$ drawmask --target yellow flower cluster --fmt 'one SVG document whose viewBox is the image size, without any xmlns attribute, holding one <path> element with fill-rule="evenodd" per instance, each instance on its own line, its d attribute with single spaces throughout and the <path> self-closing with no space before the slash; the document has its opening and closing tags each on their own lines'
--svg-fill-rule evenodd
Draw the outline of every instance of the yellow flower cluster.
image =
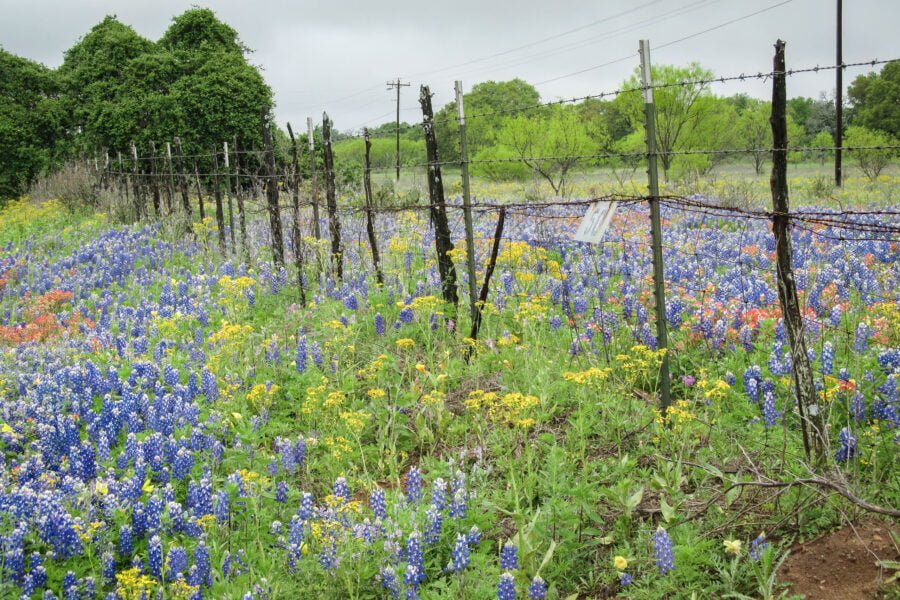
<svg viewBox="0 0 900 600">
<path fill-rule="evenodd" d="M 371 417 L 371 414 L 363 411 L 343 411 L 340 415 L 341 419 L 354 434 L 358 435 L 363 429 Z"/>
<path fill-rule="evenodd" d="M 548 294 L 530 296 L 519 304 L 515 317 L 516 321 L 522 321 L 537 320 L 547 315 L 550 306 Z"/>
<path fill-rule="evenodd" d="M 702 379 L 697 382 L 697 387 L 702 390 L 705 397 L 710 401 L 722 400 L 726 397 L 731 387 L 728 383 L 721 379 L 712 382 Z"/>
<path fill-rule="evenodd" d="M 306 398 L 302 407 L 302 412 L 306 414 L 311 414 L 317 410 L 318 410 L 320 401 L 323 399 L 327 390 L 327 381 L 323 376 L 321 385 L 308 387 L 306 390 Z"/>
<path fill-rule="evenodd" d="M 338 459 L 342 458 L 345 455 L 353 452 L 353 447 L 348 439 L 342 436 L 328 436 L 323 439 L 324 446 L 330 451 L 333 458 Z"/>
<path fill-rule="evenodd" d="M 521 340 L 519 337 L 514 334 L 500 336 L 497 340 L 497 346 L 514 346 L 518 345 Z"/>
<path fill-rule="evenodd" d="M 626 380 L 632 383 L 646 376 L 651 372 L 658 371 L 661 364 L 662 359 L 665 355 L 666 349 L 655 350 L 655 351 L 644 345 L 635 345 L 630 350 L 630 354 L 620 354 L 616 356 L 616 368 L 624 373 Z"/>
<path fill-rule="evenodd" d="M 246 340 L 253 332 L 253 328 L 249 325 L 235 324 L 231 324 L 224 320 L 219 330 L 211 335 L 209 341 L 214 345 L 219 344 L 223 345 L 230 344 L 238 344 Z"/>
<path fill-rule="evenodd" d="M 506 244 L 498 257 L 498 264 L 509 267 L 534 265 L 538 262 L 546 260 L 547 256 L 547 251 L 543 248 L 531 245 L 527 242 L 523 241 L 514 241 Z"/>
<path fill-rule="evenodd" d="M 262 489 L 266 487 L 270 480 L 270 478 L 255 471 L 244 469 L 239 469 L 237 472 L 241 479 L 248 488 L 253 489 Z"/>
<path fill-rule="evenodd" d="M 409 338 L 401 338 L 395 341 L 396 346 L 400 349 L 409 349 L 415 347 L 415 341 Z"/>
<path fill-rule="evenodd" d="M 373 399 L 379 399 L 384 398 L 388 395 L 385 390 L 381 388 L 372 388 L 367 391 L 367 396 Z"/>
<path fill-rule="evenodd" d="M 579 385 L 598 386 L 607 379 L 612 371 L 610 368 L 605 368 L 593 367 L 584 371 L 574 372 L 563 372 L 563 378 L 567 381 L 572 382 Z"/>
<path fill-rule="evenodd" d="M 356 375 L 361 378 L 370 380 L 375 378 L 384 367 L 388 365 L 390 359 L 387 355 L 381 354 L 375 358 L 369 366 L 358 370 Z"/>
<path fill-rule="evenodd" d="M 470 410 L 477 411 L 484 410 L 489 420 L 521 428 L 529 428 L 535 424 L 535 419 L 526 415 L 539 404 L 539 400 L 536 396 L 528 395 L 517 392 L 511 392 L 501 395 L 494 392 L 486 392 L 482 390 L 471 391 L 465 403 Z"/>
<path fill-rule="evenodd" d="M 247 394 L 247 401 L 258 414 L 267 409 L 272 405 L 274 398 L 281 388 L 276 385 L 255 384 Z"/>
<path fill-rule="evenodd" d="M 176 600 L 188 600 L 193 597 L 199 588 L 199 586 L 191 586 L 183 579 L 177 579 L 169 585 L 169 589 L 170 597 Z"/>
<path fill-rule="evenodd" d="M 661 425 L 667 422 L 673 425 L 676 430 L 682 426 L 692 421 L 696 420 L 696 416 L 689 409 L 690 403 L 685 400 L 678 400 L 675 404 L 668 407 L 664 418 L 661 412 L 657 412 L 657 423 Z"/>
<path fill-rule="evenodd" d="M 445 394 L 439 390 L 434 390 L 422 396 L 421 401 L 422 406 L 428 408 L 432 408 L 443 407 L 445 399 Z"/>
<path fill-rule="evenodd" d="M 141 600 L 145 595 L 149 597 L 150 593 L 157 583 L 155 579 L 146 575 L 143 575 L 137 567 L 121 571 L 115 575 L 117 583 L 116 592 L 117 597 L 123 600 Z"/>
</svg>

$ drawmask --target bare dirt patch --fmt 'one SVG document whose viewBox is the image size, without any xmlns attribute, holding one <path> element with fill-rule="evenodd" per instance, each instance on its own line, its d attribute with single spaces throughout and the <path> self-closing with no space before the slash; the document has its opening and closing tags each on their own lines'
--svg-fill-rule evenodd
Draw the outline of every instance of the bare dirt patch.
<svg viewBox="0 0 900 600">
<path fill-rule="evenodd" d="M 780 571 L 781 581 L 791 584 L 790 592 L 806 595 L 809 600 L 839 600 L 880 598 L 879 588 L 885 576 L 890 577 L 891 573 L 883 571 L 877 564 L 879 560 L 899 560 L 900 556 L 891 539 L 891 530 L 898 532 L 898 528 L 881 522 L 870 521 L 853 526 L 849 526 L 815 540 L 793 547 L 790 555 Z"/>
</svg>

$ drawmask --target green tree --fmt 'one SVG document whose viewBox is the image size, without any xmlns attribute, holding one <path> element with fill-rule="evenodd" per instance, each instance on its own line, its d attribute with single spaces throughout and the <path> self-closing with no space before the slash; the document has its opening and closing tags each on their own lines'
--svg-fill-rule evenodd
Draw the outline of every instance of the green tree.
<svg viewBox="0 0 900 600">
<path fill-rule="evenodd" d="M 654 90 L 656 143 L 666 178 L 674 158 L 673 151 L 694 149 L 686 144 L 686 140 L 691 138 L 690 131 L 698 125 L 714 105 L 700 99 L 710 96 L 709 85 L 704 83 L 688 83 L 707 80 L 713 76 L 712 71 L 703 68 L 697 63 L 692 63 L 687 67 L 678 67 L 670 65 L 660 65 L 652 67 L 652 81 L 658 88 Z M 615 100 L 629 116 L 634 127 L 643 123 L 643 96 L 639 91 L 620 94 Z M 639 69 L 623 84 L 625 89 L 638 89 L 642 87 Z"/>
<path fill-rule="evenodd" d="M 900 61 L 893 61 L 884 65 L 881 72 L 858 76 L 849 87 L 848 95 L 852 108 L 853 124 L 875 130 L 879 130 L 895 137 L 900 137 Z"/>
<path fill-rule="evenodd" d="M 467 115 L 472 115 L 466 119 L 467 146 L 470 156 L 477 154 L 481 149 L 494 143 L 506 119 L 515 113 L 515 109 L 537 105 L 540 101 L 540 95 L 534 87 L 521 79 L 500 82 L 488 81 L 475 85 L 469 93 L 463 95 L 464 107 Z M 459 160 L 459 140 L 456 102 L 452 101 L 440 109 L 435 116 L 435 129 L 439 154 L 442 160 L 451 161 Z M 533 110 L 524 113 L 533 116 L 541 111 Z"/>
<path fill-rule="evenodd" d="M 58 82 L 53 72 L 42 65 L 14 55 L 0 48 L 0 152 L 0 201 L 20 196 L 35 176 L 50 167 L 63 132 L 62 113 L 58 98 Z"/>
<path fill-rule="evenodd" d="M 848 150 L 850 156 L 870 180 L 874 181 L 897 154 L 896 150 L 888 148 L 884 149 L 872 148 Z M 858 126 L 852 126 L 847 129 L 845 137 L 845 146 L 852 147 L 890 146 L 897 144 L 897 140 L 885 132 L 873 130 Z"/>
<path fill-rule="evenodd" d="M 599 141 L 591 137 L 573 107 L 558 107 L 553 107 L 548 116 L 530 116 L 519 115 L 508 120 L 498 135 L 498 142 L 515 152 L 516 156 L 538 176 L 548 182 L 555 193 L 560 196 L 565 196 L 567 192 L 567 184 L 570 173 L 578 164 L 584 162 L 584 156 L 596 153 L 608 140 Z"/>
<path fill-rule="evenodd" d="M 771 103 L 757 100 L 749 103 L 739 116 L 736 123 L 737 134 L 743 147 L 751 151 L 751 158 L 757 175 L 761 175 L 763 166 L 767 160 L 771 158 L 771 152 L 766 151 L 772 148 L 773 140 L 770 121 L 771 109 Z"/>
</svg>

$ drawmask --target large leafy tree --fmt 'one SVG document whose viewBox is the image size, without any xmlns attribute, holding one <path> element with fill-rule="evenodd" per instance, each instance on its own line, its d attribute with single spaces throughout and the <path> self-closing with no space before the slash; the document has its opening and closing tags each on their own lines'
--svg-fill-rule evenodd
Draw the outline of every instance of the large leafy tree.
<svg viewBox="0 0 900 600">
<path fill-rule="evenodd" d="M 701 99 L 711 96 L 708 83 L 690 83 L 709 80 L 713 72 L 702 67 L 696 62 L 686 67 L 678 67 L 670 65 L 660 65 L 652 67 L 652 81 L 658 88 L 654 90 L 656 138 L 657 150 L 661 153 L 660 158 L 666 177 L 674 159 L 673 151 L 692 149 L 686 142 L 692 138 L 691 132 L 716 105 Z M 635 129 L 643 122 L 643 97 L 639 91 L 622 93 L 614 101 L 624 113 L 628 114 Z M 625 83 L 623 88 L 638 90 L 641 86 L 640 72 L 637 70 Z"/>
<path fill-rule="evenodd" d="M 534 106 L 540 102 L 540 96 L 536 88 L 519 78 L 502 82 L 488 81 L 475 85 L 469 93 L 463 96 L 464 107 L 467 115 L 472 115 L 466 121 L 467 145 L 471 157 L 484 148 L 493 144 L 505 120 L 521 108 Z M 445 105 L 435 116 L 435 126 L 439 152 L 442 160 L 459 160 L 459 140 L 456 101 Z M 533 110 L 526 113 L 533 116 L 540 111 Z"/>
<path fill-rule="evenodd" d="M 17 56 L 0 49 L 0 201 L 18 196 L 24 192 L 30 180 L 49 165 L 62 134 L 62 113 L 58 98 L 59 86 L 53 72 L 40 64 Z"/>
<path fill-rule="evenodd" d="M 900 61 L 893 61 L 886 64 L 880 73 L 873 73 L 858 76 L 848 89 L 848 95 L 853 108 L 853 124 L 870 129 L 881 131 L 895 137 L 900 137 Z"/>
</svg>

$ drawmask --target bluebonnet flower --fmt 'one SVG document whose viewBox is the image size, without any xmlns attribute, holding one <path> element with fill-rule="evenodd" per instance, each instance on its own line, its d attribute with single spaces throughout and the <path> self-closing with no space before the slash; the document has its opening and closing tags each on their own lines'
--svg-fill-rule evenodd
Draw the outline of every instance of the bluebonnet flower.
<svg viewBox="0 0 900 600">
<path fill-rule="evenodd" d="M 300 336 L 298 342 L 295 360 L 295 366 L 297 371 L 302 374 L 307 370 L 308 360 L 308 347 L 306 336 Z"/>
<path fill-rule="evenodd" d="M 532 580 L 528 590 L 528 598 L 531 600 L 543 600 L 546 598 L 547 590 L 547 583 L 539 576 L 535 576 Z"/>
<path fill-rule="evenodd" d="M 834 358 L 834 350 L 831 342 L 824 342 L 821 357 L 821 369 L 823 374 L 829 375 L 833 372 Z"/>
<path fill-rule="evenodd" d="M 857 439 L 847 427 L 841 429 L 839 436 L 839 447 L 835 455 L 836 462 L 845 462 L 848 460 L 855 458 L 857 451 Z"/>
<path fill-rule="evenodd" d="M 101 558 L 101 573 L 105 583 L 110 584 L 115 580 L 115 559 L 111 552 L 104 552 Z"/>
<path fill-rule="evenodd" d="M 866 420 L 866 402 L 861 392 L 855 391 L 851 398 L 850 407 L 851 415 L 853 419 L 859 422 Z"/>
<path fill-rule="evenodd" d="M 513 576 L 509 573 L 503 573 L 500 578 L 500 581 L 497 588 L 497 600 L 515 600 L 516 596 L 515 583 Z"/>
<path fill-rule="evenodd" d="M 412 322 L 414 318 L 414 313 L 411 307 L 404 307 L 400 312 L 398 316 L 398 323 L 404 324 L 408 324 Z"/>
<path fill-rule="evenodd" d="M 133 552 L 133 542 L 132 527 L 124 523 L 120 528 L 118 548 L 118 553 L 120 557 L 127 558 L 131 556 Z"/>
<path fill-rule="evenodd" d="M 654 547 L 654 555 L 656 562 L 661 574 L 664 575 L 675 569 L 673 546 L 671 539 L 666 530 L 659 526 L 652 539 Z"/>
<path fill-rule="evenodd" d="M 332 570 L 337 568 L 338 562 L 336 546 L 336 542 L 333 537 L 329 536 L 327 540 L 323 543 L 319 558 L 319 564 L 327 571 Z"/>
<path fill-rule="evenodd" d="M 467 536 L 458 533 L 455 544 L 451 554 L 451 562 L 447 569 L 454 572 L 459 572 L 463 570 L 469 565 L 470 559 L 470 553 Z"/>
<path fill-rule="evenodd" d="M 158 535 L 154 535 L 150 540 L 148 546 L 148 568 L 151 575 L 157 578 L 162 577 L 163 559 L 162 541 Z"/>
<path fill-rule="evenodd" d="M 416 577 L 411 581 L 406 581 L 407 584 L 411 583 L 418 584 L 425 580 L 424 557 L 420 540 L 420 535 L 417 531 L 413 531 L 408 536 L 404 552 L 407 564 L 407 576 L 411 568 L 416 570 Z"/>
<path fill-rule="evenodd" d="M 383 567 L 380 572 L 380 578 L 382 586 L 393 599 L 397 600 L 400 596 L 400 583 L 397 577 L 396 571 L 392 567 L 388 566 L 389 567 Z"/>
<path fill-rule="evenodd" d="M 467 541 L 470 546 L 476 546 L 481 540 L 482 535 L 480 530 L 477 526 L 473 525 L 467 535 Z"/>
<path fill-rule="evenodd" d="M 432 485 L 431 503 L 436 510 L 441 511 L 445 510 L 447 506 L 447 484 L 445 480 L 441 478 L 437 478 Z"/>
<path fill-rule="evenodd" d="M 500 568 L 504 571 L 510 571 L 519 569 L 518 556 L 518 547 L 510 541 L 506 541 L 502 546 L 500 554 Z"/>
<path fill-rule="evenodd" d="M 409 504 L 417 504 L 423 498 L 421 474 L 416 466 L 410 468 L 407 476 L 406 491 L 406 499 Z"/>
<path fill-rule="evenodd" d="M 443 516 L 439 510 L 433 505 L 426 511 L 426 524 L 423 538 L 425 543 L 429 545 L 435 544 L 440 540 Z"/>
<path fill-rule="evenodd" d="M 619 582 L 622 587 L 627 587 L 633 583 L 633 576 L 627 573 L 622 572 L 619 576 Z"/>
<path fill-rule="evenodd" d="M 209 551 L 204 541 L 201 540 L 195 550 L 194 566 L 197 568 L 197 579 L 198 583 L 194 583 L 191 585 L 204 585 L 208 586 L 212 585 L 211 565 Z"/>
<path fill-rule="evenodd" d="M 312 518 L 314 514 L 313 494 L 304 491 L 301 495 L 300 506 L 297 515 L 303 520 L 308 520 Z"/>
<path fill-rule="evenodd" d="M 383 316 L 378 312 L 374 317 L 374 325 L 377 336 L 385 336 L 385 320 Z M 397 574 L 394 574 L 395 579 Z"/>
<path fill-rule="evenodd" d="M 333 486 L 333 495 L 337 497 L 342 499 L 344 503 L 350 502 L 350 492 L 347 483 L 346 479 L 343 477 L 338 477 L 335 482 Z"/>
<path fill-rule="evenodd" d="M 378 519 L 387 519 L 385 491 L 377 487 L 371 494 L 369 503 L 374 515 Z"/>
<path fill-rule="evenodd" d="M 752 561 L 757 561 L 761 558 L 761 553 L 765 551 L 770 545 L 766 538 L 765 533 L 760 533 L 753 541 L 752 539 L 748 553 Z"/>
<path fill-rule="evenodd" d="M 780 416 L 781 416 L 775 405 L 775 396 L 774 385 L 764 386 L 766 388 L 763 395 L 763 400 L 762 411 L 764 424 L 767 429 L 775 426 Z"/>
<path fill-rule="evenodd" d="M 286 503 L 288 495 L 288 486 L 287 482 L 279 481 L 276 485 L 275 501 L 281 503 Z"/>
<path fill-rule="evenodd" d="M 166 565 L 168 573 L 167 579 L 174 580 L 177 576 L 186 572 L 189 568 L 189 560 L 187 552 L 184 548 L 172 545 L 169 549 L 166 561 Z"/>
<path fill-rule="evenodd" d="M 868 344 L 868 339 L 872 333 L 871 329 L 864 323 L 860 322 L 855 332 L 854 345 L 854 351 L 860 355 L 866 351 Z"/>
</svg>

